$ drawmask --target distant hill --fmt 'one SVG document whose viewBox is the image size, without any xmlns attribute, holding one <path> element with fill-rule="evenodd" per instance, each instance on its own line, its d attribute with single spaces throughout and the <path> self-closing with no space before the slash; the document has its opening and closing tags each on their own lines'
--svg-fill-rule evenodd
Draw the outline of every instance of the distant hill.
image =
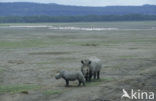
<svg viewBox="0 0 156 101">
<path fill-rule="evenodd" d="M 97 7 L 93 7 L 75 6 L 60 5 L 56 4 L 44 4 L 36 3 L 20 2 L 16 2 L 14 3 L 0 3 L 0 16 L 79 16 L 96 15 L 121 15 L 134 14 L 151 15 L 156 15 L 156 5 L 152 5 L 134 6 L 115 6 Z"/>
</svg>

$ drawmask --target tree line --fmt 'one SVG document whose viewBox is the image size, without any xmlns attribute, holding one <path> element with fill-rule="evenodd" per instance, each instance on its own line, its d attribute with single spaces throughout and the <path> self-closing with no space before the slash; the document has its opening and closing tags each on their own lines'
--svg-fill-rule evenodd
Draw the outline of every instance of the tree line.
<svg viewBox="0 0 156 101">
<path fill-rule="evenodd" d="M 132 14 L 128 15 L 96 15 L 80 16 L 1 16 L 0 19 L 0 23 L 32 23 L 49 22 L 91 22 L 100 21 L 98 22 L 105 21 L 139 21 L 152 20 L 156 20 L 156 15 L 145 15 L 135 14 Z"/>
</svg>

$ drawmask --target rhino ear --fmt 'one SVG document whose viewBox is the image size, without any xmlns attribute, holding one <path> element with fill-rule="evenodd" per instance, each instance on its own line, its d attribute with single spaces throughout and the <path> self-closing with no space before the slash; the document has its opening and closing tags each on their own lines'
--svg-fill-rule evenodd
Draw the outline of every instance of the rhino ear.
<svg viewBox="0 0 156 101">
<path fill-rule="evenodd" d="M 85 61 L 81 60 L 81 63 L 84 64 L 84 62 Z"/>
<path fill-rule="evenodd" d="M 91 62 L 90 60 L 88 64 L 91 64 Z"/>
</svg>

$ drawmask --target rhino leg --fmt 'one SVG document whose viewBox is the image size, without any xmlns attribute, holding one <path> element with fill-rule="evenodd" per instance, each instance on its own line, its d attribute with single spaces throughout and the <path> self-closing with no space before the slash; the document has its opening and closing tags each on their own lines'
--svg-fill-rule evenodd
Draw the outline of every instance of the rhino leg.
<svg viewBox="0 0 156 101">
<path fill-rule="evenodd" d="M 67 79 L 66 81 L 66 87 L 70 86 L 69 85 L 69 81 Z"/>
<path fill-rule="evenodd" d="M 79 79 L 79 83 L 78 86 L 82 85 L 81 84 L 81 81 Z"/>
<path fill-rule="evenodd" d="M 94 72 L 94 79 L 96 79 L 96 74 L 98 73 Z"/>
<path fill-rule="evenodd" d="M 91 81 L 92 75 L 92 71 L 90 71 L 89 74 L 89 81 Z"/>
<path fill-rule="evenodd" d="M 83 86 L 85 86 L 85 82 L 83 82 Z"/>
<path fill-rule="evenodd" d="M 89 81 L 89 72 L 87 72 L 85 76 L 85 80 L 88 81 Z"/>
<path fill-rule="evenodd" d="M 98 71 L 97 74 L 97 79 L 100 79 L 100 71 Z"/>
<path fill-rule="evenodd" d="M 87 82 L 89 78 L 88 79 L 88 75 L 87 76 L 86 74 L 85 79 Z"/>
</svg>

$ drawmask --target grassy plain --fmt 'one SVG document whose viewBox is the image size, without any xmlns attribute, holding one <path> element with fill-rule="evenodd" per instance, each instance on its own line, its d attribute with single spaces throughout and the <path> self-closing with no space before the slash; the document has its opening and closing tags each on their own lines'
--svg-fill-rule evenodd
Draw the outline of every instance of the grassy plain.
<svg viewBox="0 0 156 101">
<path fill-rule="evenodd" d="M 0 99 L 3 101 L 97 101 L 97 99 L 113 101 L 120 101 L 121 96 L 123 88 L 128 90 L 133 89 L 149 90 L 150 91 L 156 92 L 155 88 L 156 84 L 155 77 L 156 79 L 156 21 L 141 21 L 139 22 L 108 22 L 74 23 L 12 23 L 0 24 Z M 85 87 L 78 87 L 76 86 L 78 82 L 71 82 L 71 88 L 64 87 L 65 83 L 63 80 L 55 80 L 54 76 L 58 71 L 63 69 L 70 70 L 80 70 L 81 64 L 80 62 L 83 58 L 95 56 L 101 59 L 103 63 L 103 67 L 101 71 L 101 80 L 93 80 L 93 82 L 87 83 Z M 91 28 L 107 28 L 103 30 L 94 30 L 62 29 L 51 29 L 51 27 L 62 27 Z"/>
</svg>

